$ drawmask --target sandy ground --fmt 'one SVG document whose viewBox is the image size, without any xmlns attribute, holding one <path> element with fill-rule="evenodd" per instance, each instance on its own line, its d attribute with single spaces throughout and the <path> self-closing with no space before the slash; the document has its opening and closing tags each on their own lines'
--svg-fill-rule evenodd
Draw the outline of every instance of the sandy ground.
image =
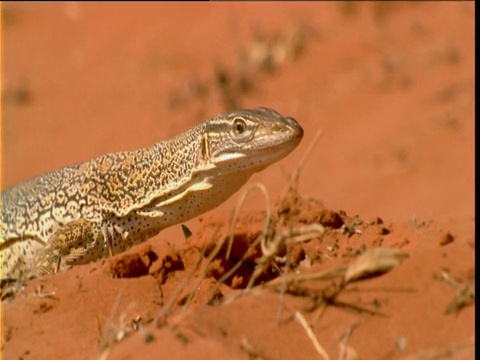
<svg viewBox="0 0 480 360">
<path fill-rule="evenodd" d="M 214 246 L 229 236 L 230 219 L 243 191 L 209 214 L 186 223 L 194 235 L 186 240 L 177 225 L 125 254 L 25 283 L 12 297 L 2 293 L 2 359 L 149 359 L 315 359 L 401 359 L 474 358 L 474 3 L 310 3 L 88 4 L 2 4 L 2 187 L 7 187 L 53 169 L 115 151 L 140 148 L 176 134 L 209 117 L 233 108 L 267 106 L 298 119 L 306 133 L 301 145 L 284 160 L 253 176 L 249 183 L 260 182 L 267 187 L 273 214 L 270 230 L 277 232 L 278 253 L 269 258 L 255 245 L 243 261 L 244 253 L 263 230 L 266 206 L 259 191 L 248 195 L 234 229 L 234 244 L 230 258 L 225 259 L 225 246 L 216 254 Z M 284 202 L 277 203 L 319 129 L 323 133 L 300 172 L 299 181 Z M 240 269 L 226 280 L 220 278 L 240 262 Z M 248 292 L 243 289 L 263 270 Z M 314 279 L 300 281 L 305 274 L 316 274 Z M 326 228 L 323 235 L 317 231 L 319 222 Z M 380 250 L 382 257 L 367 259 Z"/>
</svg>

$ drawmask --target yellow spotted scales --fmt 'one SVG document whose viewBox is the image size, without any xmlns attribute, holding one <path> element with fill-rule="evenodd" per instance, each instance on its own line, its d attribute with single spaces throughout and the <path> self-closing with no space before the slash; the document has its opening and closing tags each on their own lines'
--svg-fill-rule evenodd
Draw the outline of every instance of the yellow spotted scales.
<svg viewBox="0 0 480 360">
<path fill-rule="evenodd" d="M 203 213 L 221 204 L 240 188 L 253 173 L 261 170 L 284 157 L 298 145 L 303 135 L 303 130 L 294 119 L 281 116 L 278 112 L 264 107 L 251 110 L 240 110 L 216 116 L 173 138 L 139 150 L 107 154 L 84 163 L 69 166 L 38 177 L 2 191 L 1 199 L 0 258 L 2 266 L 2 279 L 51 273 L 69 266 L 86 263 L 118 253 L 146 240 L 165 228 L 185 221 Z"/>
</svg>

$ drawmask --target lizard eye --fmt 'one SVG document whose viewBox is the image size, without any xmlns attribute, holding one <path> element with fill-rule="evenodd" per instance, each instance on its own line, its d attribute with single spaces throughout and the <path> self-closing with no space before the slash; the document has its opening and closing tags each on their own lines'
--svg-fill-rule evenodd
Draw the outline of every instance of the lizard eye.
<svg viewBox="0 0 480 360">
<path fill-rule="evenodd" d="M 233 131 L 235 135 L 242 135 L 245 131 L 247 126 L 245 122 L 242 118 L 235 118 L 233 124 Z"/>
<path fill-rule="evenodd" d="M 255 133 L 255 129 L 254 125 L 243 117 L 237 116 L 239 117 L 235 117 L 231 123 L 230 136 L 233 141 L 239 143 L 246 143 L 251 140 Z"/>
</svg>

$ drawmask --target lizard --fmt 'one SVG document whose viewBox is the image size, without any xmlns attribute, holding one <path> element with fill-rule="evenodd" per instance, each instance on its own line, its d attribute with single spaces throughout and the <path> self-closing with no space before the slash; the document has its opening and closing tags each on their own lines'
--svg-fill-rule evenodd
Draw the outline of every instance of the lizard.
<svg viewBox="0 0 480 360">
<path fill-rule="evenodd" d="M 137 150 L 109 153 L 86 162 L 67 166 L 3 190 L 1 194 L 0 259 L 2 266 L 2 279 L 14 279 L 43 275 L 117 254 L 158 234 L 161 230 L 198 216 L 222 203 L 242 187 L 253 174 L 282 159 L 297 147 L 303 136 L 303 129 L 295 119 L 283 116 L 271 109 L 260 107 L 229 112 L 215 116 L 174 137 Z"/>
</svg>

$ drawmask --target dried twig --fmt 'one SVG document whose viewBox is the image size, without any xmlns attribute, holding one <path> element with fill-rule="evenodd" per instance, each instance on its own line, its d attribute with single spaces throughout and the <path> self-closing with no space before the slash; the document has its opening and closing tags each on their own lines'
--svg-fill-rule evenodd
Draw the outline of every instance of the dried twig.
<svg viewBox="0 0 480 360">
<path fill-rule="evenodd" d="M 298 180 L 300 173 L 305 165 L 307 160 L 313 151 L 321 135 L 321 131 L 318 130 L 296 169 L 290 178 L 288 183 L 283 192 L 277 204 L 277 209 L 282 207 L 291 189 L 298 184 Z M 279 297 L 279 304 L 277 312 L 277 324 L 280 323 L 282 314 L 285 295 L 287 288 L 287 278 L 289 266 L 289 247 L 287 243 L 287 261 L 282 278 L 282 286 Z M 267 263 L 269 257 L 273 256 L 273 254 L 268 255 L 268 251 L 266 245 L 266 241 L 262 241 L 262 252 L 263 256 L 261 260 L 264 264 Z M 286 236 L 282 236 L 273 241 L 275 253 L 278 251 L 283 242 L 287 240 Z M 279 222 L 281 224 L 284 222 L 285 218 L 283 213 Z M 312 238 L 308 237 L 303 240 L 300 241 L 310 240 Z M 320 232 L 323 233 L 324 229 L 322 225 Z M 296 241 L 299 241 L 298 237 Z"/>
<path fill-rule="evenodd" d="M 404 358 L 404 360 L 420 360 L 437 359 L 456 356 L 461 353 L 465 356 L 464 358 L 475 358 L 475 342 L 474 338 L 470 338 L 463 342 L 464 343 L 454 344 L 449 346 L 441 349 L 431 349 L 422 351 Z"/>
<path fill-rule="evenodd" d="M 339 353 L 340 351 L 339 359 L 342 360 L 348 360 L 354 358 L 358 358 L 355 351 L 352 347 L 348 345 L 348 342 L 349 338 L 355 329 L 359 326 L 360 322 L 356 322 L 347 328 L 341 336 L 339 343 Z"/>
<path fill-rule="evenodd" d="M 230 224 L 229 235 L 229 240 L 225 258 L 229 259 L 233 242 L 235 224 L 239 215 L 240 210 L 244 203 L 248 194 L 257 187 L 261 191 L 264 196 L 265 200 L 265 212 L 266 212 L 263 232 L 263 236 L 265 236 L 267 232 L 271 217 L 270 200 L 268 192 L 264 184 L 257 182 L 255 182 L 248 187 L 242 194 L 238 202 L 233 216 Z"/>
<path fill-rule="evenodd" d="M 285 297 L 285 293 L 287 289 L 287 281 L 288 271 L 290 264 L 290 246 L 287 245 L 285 269 L 281 278 L 282 280 L 281 288 L 279 298 L 279 302 L 277 311 L 277 315 L 276 319 L 277 325 L 280 324 L 282 314 L 283 310 L 284 301 Z"/>
<path fill-rule="evenodd" d="M 100 359 L 106 359 L 110 351 L 115 338 L 116 334 L 115 328 L 113 324 L 114 322 L 114 318 L 117 314 L 120 303 L 123 296 L 123 288 L 118 294 L 115 301 L 111 311 L 110 316 L 103 332 L 100 342 L 99 347 L 100 353 Z"/>
<path fill-rule="evenodd" d="M 262 287 L 268 287 L 266 288 L 275 287 L 281 285 L 284 281 L 288 284 L 297 284 L 305 281 L 314 280 L 328 280 L 342 276 L 346 270 L 346 266 L 338 266 L 330 268 L 323 271 L 314 273 L 306 274 L 294 274 L 289 276 L 284 279 L 280 278 L 275 279 L 266 283 L 262 284 Z"/>
<path fill-rule="evenodd" d="M 349 267 L 345 275 L 345 282 L 349 283 L 361 280 L 367 278 L 374 277 L 387 272 L 399 265 L 408 257 L 408 254 L 397 249 L 386 247 L 376 247 L 366 251 L 358 257 L 355 260 Z"/>
<path fill-rule="evenodd" d="M 308 323 L 304 317 L 299 311 L 295 311 L 294 317 L 297 322 L 303 327 L 307 334 L 307 335 L 312 342 L 317 352 L 322 356 L 324 360 L 330 360 L 330 358 L 328 354 L 318 341 L 311 327 Z"/>
<path fill-rule="evenodd" d="M 163 307 L 160 313 L 156 316 L 154 320 L 154 324 L 159 327 L 163 324 L 166 318 L 170 313 L 171 309 L 173 305 L 177 300 L 181 293 L 185 288 L 188 284 L 197 269 L 203 258 L 206 246 L 205 248 L 203 248 L 191 270 L 187 276 L 183 281 L 178 287 L 167 304 Z"/>
<path fill-rule="evenodd" d="M 282 231 L 277 233 L 272 239 L 267 242 L 266 238 L 261 238 L 262 252 L 262 257 L 257 260 L 258 264 L 248 284 L 246 289 L 249 289 L 253 285 L 255 281 L 268 267 L 274 258 L 274 257 L 278 255 L 283 246 L 302 241 L 310 240 L 323 234 L 325 228 L 320 224 L 313 223 L 296 227 L 291 227 Z"/>
<path fill-rule="evenodd" d="M 446 271 L 442 271 L 440 274 L 440 278 L 445 281 L 454 288 L 455 292 L 455 297 L 447 306 L 445 310 L 445 314 L 449 314 L 453 312 L 459 312 L 463 308 L 470 305 L 474 304 L 475 300 L 475 284 L 473 279 L 466 284 L 461 284 L 455 279 Z"/>
<path fill-rule="evenodd" d="M 298 183 L 299 176 L 312 152 L 317 144 L 322 134 L 321 130 L 317 130 L 313 139 L 299 163 L 298 167 L 296 169 L 292 174 L 287 185 L 281 195 L 280 199 L 277 203 L 279 207 L 283 206 L 284 202 L 286 199 L 290 190 Z"/>
<path fill-rule="evenodd" d="M 235 224 L 238 218 L 240 210 L 245 201 L 246 197 L 251 190 L 258 188 L 264 195 L 266 204 L 264 226 L 262 234 L 247 248 L 247 250 L 240 260 L 227 272 L 218 280 L 216 286 L 212 290 L 210 294 L 213 294 L 217 290 L 219 286 L 237 271 L 246 259 L 251 250 L 254 250 L 266 236 L 270 222 L 271 214 L 269 196 L 265 186 L 261 183 L 254 183 L 245 190 L 237 204 L 229 229 L 229 241 L 226 253 L 226 259 L 229 259 L 233 244 Z M 224 245 L 222 241 L 220 245 Z M 253 284 L 253 282 L 249 282 L 249 284 Z"/>
</svg>

